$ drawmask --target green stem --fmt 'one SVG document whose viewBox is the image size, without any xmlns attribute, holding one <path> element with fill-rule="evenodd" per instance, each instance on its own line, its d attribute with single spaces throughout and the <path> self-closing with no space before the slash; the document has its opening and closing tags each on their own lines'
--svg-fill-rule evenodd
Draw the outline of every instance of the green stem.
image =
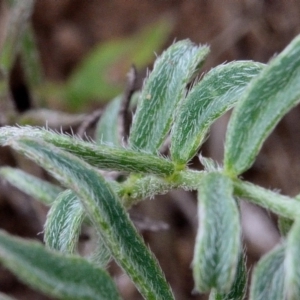
<svg viewBox="0 0 300 300">
<path fill-rule="evenodd" d="M 121 188 L 117 192 L 119 196 L 123 201 L 123 205 L 127 208 L 129 208 L 133 205 L 146 198 L 153 197 L 159 194 L 161 195 L 166 193 L 173 189 L 180 188 L 187 190 L 194 190 L 198 189 L 200 180 L 203 176 L 204 172 L 200 171 L 186 170 L 182 170 L 184 171 L 177 172 L 166 178 L 159 177 L 155 176 L 149 176 L 141 177 L 131 176 L 127 181 L 123 183 Z"/>
<path fill-rule="evenodd" d="M 258 205 L 263 207 L 279 215 L 287 218 L 294 219 L 300 216 L 300 203 L 294 199 L 286 196 L 281 195 L 273 191 L 265 189 L 256 185 L 236 179 L 234 182 L 234 193 L 236 196 L 243 197 Z"/>
<path fill-rule="evenodd" d="M 199 187 L 199 183 L 207 172 L 190 170 L 185 170 L 177 172 L 166 178 L 151 176 L 133 179 L 126 181 L 118 192 L 119 196 L 123 199 L 123 204 L 128 208 L 142 200 L 148 197 L 153 197 L 158 194 L 165 194 L 172 189 L 181 188 L 187 190 L 197 190 Z M 300 216 L 300 202 L 290 197 L 279 194 L 275 192 L 253 184 L 236 179 L 232 179 L 234 186 L 234 195 L 238 197 L 242 197 L 251 202 L 269 210 L 283 217 L 294 219 L 298 216 Z"/>
<path fill-rule="evenodd" d="M 128 209 L 132 206 L 136 204 L 140 201 L 146 198 L 151 198 L 158 194 L 163 195 L 177 186 L 174 183 L 168 182 L 163 178 L 161 178 L 154 176 L 137 177 L 131 176 L 127 181 L 123 183 L 121 189 L 119 189 L 117 193 L 122 200 L 123 205 Z"/>
</svg>

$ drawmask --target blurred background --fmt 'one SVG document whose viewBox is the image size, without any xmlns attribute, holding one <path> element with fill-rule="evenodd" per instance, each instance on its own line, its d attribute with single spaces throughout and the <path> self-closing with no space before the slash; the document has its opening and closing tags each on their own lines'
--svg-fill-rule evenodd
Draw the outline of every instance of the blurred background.
<svg viewBox="0 0 300 300">
<path fill-rule="evenodd" d="M 145 0 L 36 0 L 29 27 L 22 42 L 22 56 L 17 55 L 9 71 L 9 93 L 0 100 L 0 126 L 15 123 L 37 125 L 45 125 L 47 120 L 49 127 L 77 130 L 94 111 L 104 106 L 126 88 L 127 74 L 132 64 L 137 67 L 138 87 L 141 87 L 147 69 L 151 69 L 155 57 L 176 40 L 189 39 L 198 44 L 207 44 L 211 46 L 211 52 L 199 75 L 218 64 L 235 60 L 253 60 L 266 63 L 286 46 L 300 31 L 300 1 L 292 0 Z M 167 195 L 143 202 L 133 208 L 131 213 L 140 219 L 140 232 L 158 259 L 178 300 L 198 300 L 207 298 L 194 293 L 191 266 L 195 236 L 197 229 L 197 206 L 195 194 L 182 191 L 173 191 Z M 278 190 L 287 195 L 294 196 L 299 193 L 300 159 L 300 112 L 297 106 L 283 119 L 267 141 L 251 170 L 243 174 L 243 178 L 265 187 Z M 0 227 L 15 235 L 42 240 L 43 225 L 48 209 L 1 180 L 0 185 Z M 245 250 L 250 271 L 257 260 L 280 241 L 276 216 L 242 200 L 241 205 L 241 217 Z M 224 138 L 229 114 L 214 123 L 207 141 L 201 150 L 202 155 L 212 158 L 222 164 Z M 0 290 L 21 299 L 43 300 L 48 298 L 24 286 L 4 268 L 0 267 Z M 5 148 L 0 148 L 0 165 L 17 166 L 39 177 L 49 179 L 48 175 L 38 167 Z M 113 263 L 110 269 L 125 300 L 137 300 L 141 298 L 130 281 Z M 10 13 L 9 1 L 0 0 L 0 50 L 5 44 L 5 34 Z M 193 167 L 200 168 L 198 161 L 194 158 Z"/>
</svg>

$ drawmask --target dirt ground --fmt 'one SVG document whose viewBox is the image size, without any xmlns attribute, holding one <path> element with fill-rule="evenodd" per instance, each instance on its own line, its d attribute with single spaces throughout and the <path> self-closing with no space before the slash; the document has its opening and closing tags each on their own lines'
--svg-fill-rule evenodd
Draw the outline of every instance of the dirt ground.
<svg viewBox="0 0 300 300">
<path fill-rule="evenodd" d="M 124 0 L 37 0 L 32 21 L 37 40 L 44 72 L 48 80 L 65 81 L 75 67 L 94 45 L 114 38 L 127 36 L 136 32 L 145 25 L 150 24 L 163 17 L 172 19 L 174 27 L 165 44 L 165 48 L 174 41 L 189 38 L 194 42 L 211 45 L 211 53 L 204 67 L 205 71 L 225 61 L 250 59 L 261 62 L 266 62 L 285 47 L 300 31 L 300 1 L 265 0 Z M 193 280 L 190 266 L 193 254 L 194 241 L 197 228 L 195 194 L 178 191 L 142 203 L 133 209 L 133 213 L 169 224 L 169 229 L 155 232 L 148 230 L 141 231 L 146 241 L 157 257 L 178 300 L 198 300 L 207 298 L 193 293 Z M 278 189 L 284 194 L 293 196 L 299 193 L 300 157 L 300 114 L 298 106 L 287 115 L 267 141 L 253 167 L 243 177 L 264 187 Z M 7 185 L 0 183 L 0 227 L 16 235 L 42 240 L 42 224 L 46 214 L 45 208 L 35 204 L 23 194 Z M 248 256 L 248 263 L 250 268 L 259 257 L 271 249 L 280 239 L 276 223 L 276 217 L 246 202 L 242 202 L 241 206 L 244 241 Z M 209 138 L 201 151 L 203 155 L 222 162 L 224 138 L 228 115 L 215 122 Z M 47 298 L 23 286 L 8 272 L 0 267 L 0 291 L 13 295 L 18 299 L 42 300 Z M 111 271 L 115 277 L 124 299 L 133 300 L 141 299 L 128 278 L 120 273 L 118 268 L 112 264 Z M 16 165 L 16 159 L 8 149 L 1 149 L 0 165 Z M 0 0 L 0 35 L 7 10 Z M 45 172 L 36 168 L 30 172 L 45 177 Z M 23 162 L 24 168 L 28 162 Z"/>
</svg>

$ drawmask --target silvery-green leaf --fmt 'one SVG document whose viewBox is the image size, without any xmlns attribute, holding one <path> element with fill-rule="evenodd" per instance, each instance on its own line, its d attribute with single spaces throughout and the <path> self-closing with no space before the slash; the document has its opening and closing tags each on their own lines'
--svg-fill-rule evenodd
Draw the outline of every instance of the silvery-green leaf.
<svg viewBox="0 0 300 300">
<path fill-rule="evenodd" d="M 300 220 L 298 216 L 293 225 L 287 237 L 286 242 L 286 255 L 284 263 L 284 268 L 286 276 L 285 284 L 286 300 L 298 300 L 300 292 L 300 272 L 299 267 L 300 261 L 299 257 L 300 249 L 300 241 L 299 237 L 300 229 Z"/>
<path fill-rule="evenodd" d="M 269 253 L 262 257 L 254 269 L 252 277 L 251 287 L 250 292 L 250 300 L 264 300 L 268 299 L 277 300 L 281 300 L 285 299 L 284 294 L 284 279 L 285 275 L 284 266 L 285 246 L 279 246 L 274 249 Z"/>
<path fill-rule="evenodd" d="M 179 106 L 177 115 L 172 129 L 171 142 L 171 153 L 173 160 L 180 164 L 186 164 L 196 153 L 205 140 L 208 131 L 213 122 L 227 111 L 232 108 L 241 97 L 245 88 L 248 84 L 263 68 L 263 64 L 250 61 L 237 61 L 215 67 L 205 75 L 201 81 L 194 85 L 184 101 Z"/>
<path fill-rule="evenodd" d="M 101 299 L 112 300 L 120 299 L 114 283 L 105 271 L 93 265 L 84 259 L 79 257 L 62 255 L 45 249 L 40 243 L 32 241 L 26 241 L 9 235 L 0 230 L 0 262 L 24 282 L 32 287 L 41 291 L 57 299 L 68 300 L 97 300 Z"/>
<path fill-rule="evenodd" d="M 198 211 L 199 217 L 199 228 L 196 240 L 194 257 L 193 262 L 193 269 L 196 289 L 201 292 L 208 292 L 212 289 L 216 289 L 217 293 L 229 293 L 235 278 L 241 247 L 241 232 L 238 207 L 235 200 L 232 195 L 233 193 L 233 185 L 230 179 L 221 173 L 211 172 L 202 178 L 199 187 L 198 193 L 199 207 Z"/>
<path fill-rule="evenodd" d="M 163 141 L 170 129 L 177 103 L 185 97 L 186 87 L 191 80 L 196 71 L 203 62 L 210 49 L 206 46 L 199 47 L 193 44 L 188 40 L 184 40 L 176 43 L 171 46 L 156 60 L 153 70 L 147 79 L 142 90 L 136 113 L 133 122 L 129 138 L 129 142 L 132 148 L 146 151 L 155 154 L 159 149 Z"/>
<path fill-rule="evenodd" d="M 45 222 L 44 239 L 45 243 L 49 248 L 60 251 L 60 252 L 72 254 L 76 252 L 80 234 L 81 232 L 81 227 L 86 215 L 81 203 L 76 194 L 72 190 L 67 190 L 58 196 L 48 213 L 46 223 Z M 95 264 L 100 267 L 105 267 L 109 261 L 111 256 L 110 252 L 105 245 L 101 236 L 97 233 L 95 248 L 88 258 Z"/>
<path fill-rule="evenodd" d="M 23 127 L 13 127 L 7 126 L 0 128 L 0 144 L 4 145 L 11 139 L 18 137 L 24 137 L 35 138 L 46 141 L 75 155 L 78 156 L 90 164 L 98 167 L 102 169 L 143 173 L 162 175 L 171 175 L 174 171 L 174 164 L 168 160 L 157 156 L 121 148 L 110 147 L 106 145 L 99 145 L 89 142 L 85 142 L 77 138 L 62 134 L 58 134 L 54 132 L 39 128 L 34 128 L 29 126 Z"/>
<path fill-rule="evenodd" d="M 299 103 L 300 99 L 300 34 L 276 57 L 271 61 L 255 79 L 251 81 L 234 111 L 228 126 L 225 147 L 225 154 L 224 165 L 226 172 L 232 176 L 238 175 L 250 168 L 253 163 L 265 140 L 277 124 L 290 109 Z"/>
<path fill-rule="evenodd" d="M 45 229 L 44 240 L 47 246 L 52 249 L 57 250 L 64 253 L 75 253 L 79 237 L 81 230 L 81 226 L 85 216 L 85 212 L 80 201 L 75 193 L 70 190 L 66 190 L 58 196 L 48 213 L 47 218 L 45 225 Z"/>
<path fill-rule="evenodd" d="M 229 293 L 223 294 L 218 293 L 215 289 L 210 294 L 209 300 L 242 300 L 245 298 L 247 289 L 247 269 L 245 261 L 244 256 L 243 254 L 240 254 L 240 258 L 238 264 L 234 282 L 231 288 Z"/>
<path fill-rule="evenodd" d="M 46 169 L 58 180 L 68 188 L 72 189 L 78 196 L 81 201 L 86 212 L 96 229 L 103 238 L 104 243 L 108 247 L 117 263 L 121 266 L 133 281 L 143 296 L 147 299 L 173 299 L 173 296 L 168 284 L 167 284 L 159 266 L 137 232 L 122 205 L 118 197 L 110 186 L 95 168 L 71 154 L 64 151 L 49 144 L 35 139 L 16 138 L 9 141 L 10 146 L 22 153 Z"/>
<path fill-rule="evenodd" d="M 28 195 L 38 200 L 47 205 L 51 205 L 59 194 L 64 190 L 57 186 L 27 173 L 19 169 L 8 167 L 2 167 L 0 170 L 0 176 L 9 182 L 9 183 Z"/>
</svg>

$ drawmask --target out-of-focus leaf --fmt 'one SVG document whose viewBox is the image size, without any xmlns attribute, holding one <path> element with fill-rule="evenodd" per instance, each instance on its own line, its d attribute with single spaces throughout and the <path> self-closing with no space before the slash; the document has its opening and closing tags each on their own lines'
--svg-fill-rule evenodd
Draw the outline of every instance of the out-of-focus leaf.
<svg viewBox="0 0 300 300">
<path fill-rule="evenodd" d="M 35 5 L 35 0 L 24 0 L 22 1 L 18 1 L 13 5 L 9 21 L 5 35 L 5 38 L 3 46 L 0 50 L 0 67 L 6 72 L 10 71 L 15 61 L 16 55 L 20 49 L 21 43 L 22 38 L 29 19 L 33 11 L 34 3 Z"/>
<path fill-rule="evenodd" d="M 97 125 L 95 134 L 96 138 L 95 138 L 97 143 L 100 144 L 106 144 L 114 146 L 119 146 L 120 144 L 120 139 L 118 133 L 118 118 L 121 104 L 122 98 L 120 95 L 107 105 Z"/>
<path fill-rule="evenodd" d="M 22 40 L 22 61 L 24 68 L 26 76 L 26 80 L 27 80 L 31 88 L 36 87 L 39 83 L 40 85 L 43 78 L 43 74 L 41 66 L 41 63 L 38 51 L 34 34 L 32 26 L 28 26 L 28 29 L 25 31 L 24 36 Z"/>
<path fill-rule="evenodd" d="M 93 143 L 85 142 L 77 138 L 55 133 L 44 129 L 25 126 L 27 127 L 10 127 L 9 126 L 0 128 L 0 144 L 4 145 L 8 141 L 16 137 L 34 137 L 48 142 L 58 147 L 70 152 L 86 161 L 90 164 L 103 169 L 141 173 L 147 173 L 161 175 L 171 175 L 174 171 L 174 164 L 168 160 L 156 156 L 127 149 L 110 147 L 105 145 L 97 145 Z"/>
<path fill-rule="evenodd" d="M 8 167 L 2 167 L 0 170 L 0 176 L 7 180 L 11 184 L 23 192 L 37 200 L 47 205 L 51 205 L 59 194 L 64 190 L 57 186 L 27 173 L 19 169 Z"/>
<path fill-rule="evenodd" d="M 284 265 L 285 246 L 281 246 L 276 248 L 266 255 L 259 261 L 254 270 L 253 273 L 251 288 L 250 293 L 250 300 L 264 300 L 268 299 L 277 300 L 281 300 L 285 299 L 284 294 L 284 280 L 285 276 Z M 298 299 L 298 297 L 294 299 Z"/>
<path fill-rule="evenodd" d="M 212 172 L 205 175 L 200 183 L 198 194 L 199 204 L 198 215 L 199 213 L 199 227 L 196 240 L 194 257 L 193 262 L 193 269 L 196 289 L 201 292 L 208 292 L 212 289 L 216 289 L 216 293 L 229 293 L 235 278 L 241 247 L 241 232 L 238 207 L 233 196 L 233 185 L 230 179 L 220 173 Z"/>
<path fill-rule="evenodd" d="M 153 70 L 147 79 L 142 90 L 139 103 L 133 121 L 129 138 L 129 144 L 135 149 L 147 151 L 151 153 L 156 153 L 159 149 L 165 137 L 170 129 L 175 110 L 178 102 L 184 98 L 187 84 L 189 83 L 201 64 L 203 63 L 209 51 L 208 46 L 197 46 L 193 44 L 188 40 L 184 40 L 176 43 L 169 47 L 155 62 Z"/>
<path fill-rule="evenodd" d="M 109 185 L 96 169 L 74 156 L 47 143 L 33 139 L 35 138 L 10 140 L 10 145 L 16 150 L 24 154 L 46 169 L 58 180 L 68 188 L 72 189 L 79 197 L 87 214 L 99 232 L 116 261 L 126 272 L 146 299 L 173 299 L 172 293 L 156 261 L 151 254 L 136 231 L 127 213 L 120 202 L 120 200 Z"/>
<path fill-rule="evenodd" d="M 131 37 L 110 41 L 95 47 L 91 52 L 80 64 L 70 77 L 65 87 L 65 95 L 69 104 L 74 109 L 82 107 L 88 100 L 103 98 L 107 99 L 115 97 L 122 92 L 122 85 L 116 76 L 125 75 L 133 62 L 139 68 L 146 67 L 153 59 L 153 53 L 159 49 L 165 41 L 171 29 L 172 25 L 169 19 L 165 18 L 145 28 L 142 31 Z"/>
<path fill-rule="evenodd" d="M 4 40 L 2 46 L 0 49 L 0 107 L 1 105 L 0 115 L 1 123 L 8 124 L 15 121 L 14 116 L 15 112 L 9 100 L 8 101 L 9 93 L 9 74 L 15 62 L 17 54 L 20 49 L 22 37 L 27 26 L 27 23 L 32 13 L 35 0 L 25 0 L 23 1 L 16 1 L 8 3 L 12 7 L 10 13 L 8 23 L 4 32 Z"/>
<path fill-rule="evenodd" d="M 276 57 L 271 61 L 255 79 L 251 81 L 244 93 L 241 100 L 237 105 L 234 111 L 228 126 L 225 147 L 224 167 L 227 173 L 231 176 L 236 176 L 247 170 L 253 163 L 263 143 L 275 126 L 290 109 L 299 103 L 300 99 L 300 34 Z"/>
<path fill-rule="evenodd" d="M 10 270 L 23 281 L 33 287 L 51 296 L 64 300 L 95 300 L 102 299 L 113 300 L 120 299 L 114 283 L 105 271 L 94 266 L 83 258 L 72 256 L 61 255 L 47 250 L 39 243 L 31 241 L 27 241 L 13 237 L 0 230 L 0 260 L 2 264 Z"/>
<path fill-rule="evenodd" d="M 250 61 L 238 61 L 222 65 L 216 67 L 206 74 L 202 80 L 194 86 L 185 99 L 178 108 L 178 112 L 172 129 L 171 144 L 171 149 L 172 159 L 179 164 L 185 164 L 196 154 L 200 145 L 204 142 L 208 131 L 213 122 L 227 111 L 233 107 L 240 98 L 245 88 L 248 84 L 262 69 L 264 65 Z"/>
</svg>

